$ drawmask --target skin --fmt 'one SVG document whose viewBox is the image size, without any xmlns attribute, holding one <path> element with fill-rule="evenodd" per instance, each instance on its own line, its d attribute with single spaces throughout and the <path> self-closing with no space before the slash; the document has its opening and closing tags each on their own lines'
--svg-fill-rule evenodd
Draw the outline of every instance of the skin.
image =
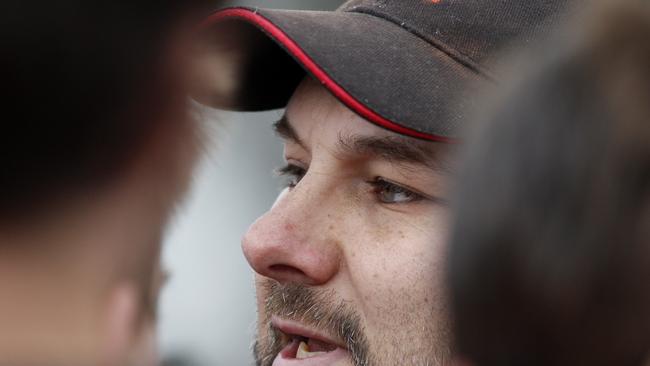
<svg viewBox="0 0 650 366">
<path fill-rule="evenodd" d="M 322 300 L 326 298 L 329 305 L 344 305 L 347 312 L 357 317 L 367 353 L 365 360 L 354 360 L 351 354 L 336 363 L 343 365 L 441 365 L 447 362 L 449 337 L 442 285 L 443 261 L 448 222 L 448 209 L 446 204 L 448 173 L 444 166 L 445 146 L 401 136 L 371 124 L 348 109 L 314 81 L 306 79 L 297 89 L 287 108 L 284 122 L 277 128 L 285 143 L 284 156 L 289 166 L 289 184 L 272 208 L 251 226 L 242 242 L 244 254 L 255 271 L 258 307 L 257 357 L 261 359 L 278 329 L 268 323 L 273 318 L 295 320 L 338 341 L 341 336 L 303 316 L 292 319 L 290 308 L 279 311 L 268 307 L 270 284 L 302 286 Z M 418 148 L 421 154 L 417 160 L 410 151 L 386 149 L 396 142 Z M 384 141 L 364 149 L 355 149 L 359 141 Z M 393 186 L 377 185 L 381 179 L 392 182 Z M 266 365 L 272 361 L 259 359 L 257 364 Z"/>
</svg>

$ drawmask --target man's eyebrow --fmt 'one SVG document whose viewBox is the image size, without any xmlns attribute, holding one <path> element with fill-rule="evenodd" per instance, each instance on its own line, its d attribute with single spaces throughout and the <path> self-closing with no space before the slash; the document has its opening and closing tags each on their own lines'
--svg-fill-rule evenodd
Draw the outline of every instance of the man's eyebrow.
<svg viewBox="0 0 650 366">
<path fill-rule="evenodd" d="M 339 135 L 338 148 L 342 154 L 371 156 L 394 163 L 406 163 L 420 165 L 435 171 L 447 174 L 453 172 L 447 158 L 447 146 L 441 147 L 439 143 L 418 140 L 402 136 L 370 136 L 348 135 Z M 308 151 L 307 147 L 303 142 L 285 115 L 272 125 L 274 130 L 282 139 L 296 143 Z"/>
<path fill-rule="evenodd" d="M 305 149 L 308 150 L 303 142 L 298 135 L 296 131 L 291 124 L 284 114 L 278 121 L 273 124 L 273 128 L 277 135 L 281 137 L 282 139 L 293 142 L 299 145 Z"/>
<path fill-rule="evenodd" d="M 422 141 L 407 137 L 399 136 L 375 136 L 339 135 L 339 147 L 342 153 L 356 155 L 371 156 L 394 163 L 413 164 L 423 166 L 427 168 L 441 173 L 450 174 L 452 170 L 447 157 L 448 150 L 447 146 L 441 146 L 441 143 Z"/>
</svg>

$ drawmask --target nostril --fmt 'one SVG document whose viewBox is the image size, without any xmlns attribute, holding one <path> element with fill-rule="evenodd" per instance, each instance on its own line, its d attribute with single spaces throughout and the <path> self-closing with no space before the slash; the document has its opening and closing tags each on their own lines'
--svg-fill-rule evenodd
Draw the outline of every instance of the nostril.
<svg viewBox="0 0 650 366">
<path fill-rule="evenodd" d="M 295 267 L 287 265 L 279 264 L 274 264 L 276 265 L 271 265 L 269 268 L 271 271 L 281 275 L 283 274 L 286 275 L 293 277 L 294 276 L 306 276 L 306 274 L 301 270 Z"/>
</svg>

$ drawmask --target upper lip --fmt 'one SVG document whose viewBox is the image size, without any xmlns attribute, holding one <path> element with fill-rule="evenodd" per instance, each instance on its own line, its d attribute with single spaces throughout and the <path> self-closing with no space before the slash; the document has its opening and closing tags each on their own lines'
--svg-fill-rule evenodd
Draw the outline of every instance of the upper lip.
<svg viewBox="0 0 650 366">
<path fill-rule="evenodd" d="M 347 348 L 343 342 L 327 335 L 322 332 L 293 320 L 284 319 L 276 316 L 272 316 L 271 321 L 272 325 L 283 333 L 288 336 L 298 336 L 312 339 L 331 344 L 343 349 Z"/>
</svg>

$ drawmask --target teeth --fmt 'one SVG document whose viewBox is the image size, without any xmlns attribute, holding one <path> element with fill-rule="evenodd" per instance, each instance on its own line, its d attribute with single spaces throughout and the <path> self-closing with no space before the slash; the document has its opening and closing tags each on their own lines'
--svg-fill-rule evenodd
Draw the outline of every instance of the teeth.
<svg viewBox="0 0 650 366">
<path fill-rule="evenodd" d="M 305 359 L 315 357 L 327 353 L 325 352 L 309 352 L 309 346 L 303 340 L 299 345 L 298 350 L 296 355 L 296 359 Z"/>
</svg>

